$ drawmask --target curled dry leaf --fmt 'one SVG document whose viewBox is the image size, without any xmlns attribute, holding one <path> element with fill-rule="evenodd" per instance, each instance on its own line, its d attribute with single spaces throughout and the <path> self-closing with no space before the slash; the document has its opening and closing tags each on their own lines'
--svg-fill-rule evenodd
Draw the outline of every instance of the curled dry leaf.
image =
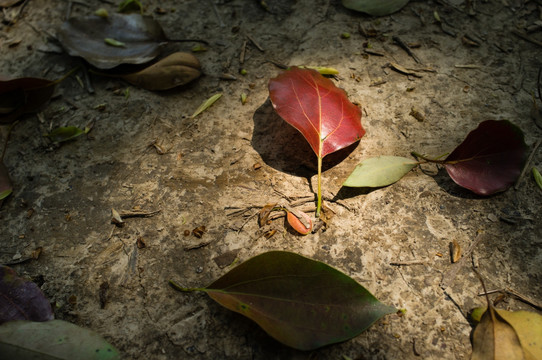
<svg viewBox="0 0 542 360">
<path fill-rule="evenodd" d="M 290 209 L 293 211 L 287 211 L 287 220 L 290 225 L 294 230 L 303 235 L 307 235 L 312 231 L 313 225 L 310 217 L 306 213 L 296 210 Z"/>
<path fill-rule="evenodd" d="M 458 242 L 457 242 L 454 238 L 450 244 L 451 256 L 452 263 L 456 263 L 461 257 L 461 248 Z"/>
<path fill-rule="evenodd" d="M 73 17 L 63 23 L 58 33 L 58 38 L 67 52 L 73 56 L 80 56 L 99 69 L 110 69 L 121 64 L 142 64 L 150 61 L 159 55 L 161 45 L 168 41 L 159 23 L 150 16 L 143 16 L 139 14 L 111 14 L 106 18 L 94 15 L 83 17 Z M 126 45 L 121 47 L 108 45 L 103 39 L 113 39 Z"/>
<path fill-rule="evenodd" d="M 130 83 L 139 87 L 149 90 L 165 90 L 186 84 L 198 78 L 201 74 L 201 67 L 197 58 L 191 54 L 182 52 L 177 52 L 172 54 L 152 65 L 136 73 L 121 76 L 121 78 Z"/>
<path fill-rule="evenodd" d="M 270 214 L 273 210 L 277 204 L 273 203 L 274 204 L 268 204 L 263 207 L 260 211 L 258 215 L 258 222 L 260 227 L 267 225 L 267 222 Z"/>
</svg>

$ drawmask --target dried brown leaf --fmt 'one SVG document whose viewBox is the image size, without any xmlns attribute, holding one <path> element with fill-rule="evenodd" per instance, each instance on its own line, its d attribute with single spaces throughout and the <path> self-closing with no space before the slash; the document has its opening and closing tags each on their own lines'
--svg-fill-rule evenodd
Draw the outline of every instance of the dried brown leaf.
<svg viewBox="0 0 542 360">
<path fill-rule="evenodd" d="M 167 90 L 179 86 L 184 85 L 198 78 L 201 74 L 200 70 L 201 66 L 197 58 L 191 54 L 182 52 L 177 52 L 172 54 L 152 65 L 138 72 L 121 76 L 121 78 L 130 83 L 139 87 L 149 90 Z"/>
</svg>

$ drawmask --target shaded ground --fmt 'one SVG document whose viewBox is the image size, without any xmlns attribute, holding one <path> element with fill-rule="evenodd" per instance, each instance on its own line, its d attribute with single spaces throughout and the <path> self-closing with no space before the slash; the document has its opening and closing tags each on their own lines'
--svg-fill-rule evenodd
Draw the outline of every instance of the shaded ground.
<svg viewBox="0 0 542 360">
<path fill-rule="evenodd" d="M 470 326 L 465 316 L 470 309 L 483 303 L 479 282 L 467 261 L 446 291 L 438 285 L 450 266 L 448 246 L 454 238 L 465 251 L 478 236 L 482 237 L 472 256 L 489 289 L 510 288 L 539 303 L 542 296 L 542 193 L 527 175 L 516 189 L 488 198 L 478 198 L 454 184 L 443 171 L 431 165 L 415 170 L 392 186 L 370 192 L 341 188 L 341 184 L 360 160 L 381 154 L 407 156 L 413 150 L 436 156 L 453 149 L 483 119 L 508 119 L 522 128 L 530 146 L 542 135 L 529 116 L 542 48 L 519 38 L 510 31 L 540 21 L 539 1 L 475 2 L 475 16 L 468 16 L 461 1 L 413 1 L 397 14 L 376 19 L 344 9 L 338 1 L 268 1 L 268 12 L 255 1 L 216 1 L 217 18 L 209 1 L 144 1 L 148 14 L 158 7 L 168 10 L 165 15 L 155 15 L 171 38 L 202 38 L 211 42 L 208 51 L 197 54 L 206 75 L 185 88 L 154 94 L 119 81 L 91 75 L 95 94 L 89 94 L 73 77 L 66 80 L 40 118 L 29 116 L 12 133 L 5 160 L 16 189 L 1 209 L 0 262 L 8 263 L 42 245 L 44 254 L 37 260 L 13 266 L 19 274 L 33 278 L 55 305 L 55 316 L 98 331 L 130 359 L 340 359 L 344 355 L 354 359 L 467 359 L 470 355 Z M 387 316 L 355 339 L 309 353 L 294 351 L 275 342 L 250 321 L 215 304 L 204 294 L 179 294 L 166 285 L 171 278 L 187 286 L 203 286 L 226 272 L 230 264 L 213 261 L 217 256 L 234 253 L 240 262 L 270 249 L 288 250 L 328 263 L 356 279 L 383 302 L 407 310 L 405 317 Z M 328 229 L 302 238 L 282 229 L 269 239 L 259 236 L 253 208 L 239 216 L 234 210 L 313 195 L 316 161 L 304 139 L 275 115 L 268 100 L 267 82 L 280 71 L 269 60 L 290 65 L 332 66 L 341 71 L 336 84 L 346 90 L 351 100 L 363 106 L 365 137 L 323 174 L 327 205 L 336 212 Z M 0 74 L 57 78 L 80 62 L 64 54 L 52 53 L 56 46 L 52 38 L 66 15 L 67 1 L 34 0 L 27 3 L 15 25 L 6 24 L 21 8 L 6 9 L 0 30 Z M 67 125 L 83 126 L 94 123 L 90 135 L 57 147 L 41 135 L 56 127 Z M 128 219 L 122 229 L 110 224 L 110 209 L 161 211 L 153 217 Z M 195 120 L 188 118 L 203 100 L 219 91 L 224 97 Z M 414 50 L 422 63 L 418 64 L 392 41 L 393 34 L 420 46 Z M 91 0 L 86 7 L 75 3 L 71 15 L 87 14 L 102 6 L 114 11 L 115 6 Z M 419 70 L 417 77 L 397 73 L 385 65 L 391 62 Z M 244 65 L 238 61 L 247 34 L 263 47 L 262 53 L 248 40 Z M 167 44 L 164 53 L 190 50 L 192 43 Z M 510 297 L 501 306 L 512 309 L 534 309 Z M 201 239 L 183 233 L 202 225 L 208 230 Z M 160 156 L 149 144 L 156 140 L 170 151 Z M 366 55 L 363 47 L 366 42 L 386 56 Z M 394 266 L 389 263 L 425 259 L 422 265 Z M 412 106 L 426 115 L 422 122 L 409 115 Z M 378 32 L 378 37 L 366 39 L 359 26 Z M 445 22 L 445 33 L 433 18 L 435 10 Z M 115 95 L 114 88 L 129 89 L 129 97 Z M 100 293 L 107 282 L 105 307 L 101 308 Z M 235 74 L 237 81 L 221 80 L 221 73 Z M 535 154 L 532 164 L 541 167 L 542 153 Z M 466 35 L 480 46 L 467 45 L 461 38 Z M 241 105 L 240 93 L 248 93 L 248 103 Z M 146 248 L 137 247 L 137 238 L 145 242 Z M 542 42 L 541 32 L 529 34 Z M 315 208 L 310 198 L 303 208 Z M 350 39 L 340 39 L 343 32 L 351 33 Z M 455 65 L 477 65 L 470 69 Z M 248 75 L 237 74 L 242 67 Z"/>
</svg>

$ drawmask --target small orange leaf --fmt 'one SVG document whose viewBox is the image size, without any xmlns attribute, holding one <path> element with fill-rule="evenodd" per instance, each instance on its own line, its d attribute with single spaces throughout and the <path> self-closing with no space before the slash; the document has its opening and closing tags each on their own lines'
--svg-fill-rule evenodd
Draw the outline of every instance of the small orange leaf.
<svg viewBox="0 0 542 360">
<path fill-rule="evenodd" d="M 305 213 L 300 211 L 295 211 L 295 216 L 293 212 L 287 211 L 287 220 L 291 227 L 299 233 L 303 235 L 309 234 L 312 230 L 313 225 L 311 220 L 309 216 Z"/>
</svg>

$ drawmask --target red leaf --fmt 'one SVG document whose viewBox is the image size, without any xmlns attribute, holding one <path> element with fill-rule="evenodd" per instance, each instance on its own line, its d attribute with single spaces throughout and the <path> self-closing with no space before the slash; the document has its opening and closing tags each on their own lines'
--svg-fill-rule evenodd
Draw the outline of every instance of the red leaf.
<svg viewBox="0 0 542 360">
<path fill-rule="evenodd" d="M 9 124 L 16 120 L 20 115 L 37 111 L 50 99 L 54 91 L 54 85 L 58 82 L 39 78 L 28 78 L 19 78 L 10 80 L 0 79 L 0 124 Z"/>
<path fill-rule="evenodd" d="M 324 77 L 315 70 L 293 67 L 269 81 L 270 98 L 275 109 L 282 118 L 301 132 L 311 146 L 316 155 L 321 158 L 329 154 L 346 147 L 359 140 L 366 133 L 361 124 L 361 110 L 349 101 L 344 90 L 336 87 L 331 80 Z"/>
<path fill-rule="evenodd" d="M 527 150 L 522 131 L 518 127 L 506 120 L 499 121 L 489 120 L 481 123 L 478 128 L 470 132 L 465 139 L 447 158 L 445 162 L 445 168 L 450 176 L 457 184 L 470 190 L 479 195 L 490 195 L 508 189 L 516 180 L 519 176 L 526 160 Z"/>
</svg>

